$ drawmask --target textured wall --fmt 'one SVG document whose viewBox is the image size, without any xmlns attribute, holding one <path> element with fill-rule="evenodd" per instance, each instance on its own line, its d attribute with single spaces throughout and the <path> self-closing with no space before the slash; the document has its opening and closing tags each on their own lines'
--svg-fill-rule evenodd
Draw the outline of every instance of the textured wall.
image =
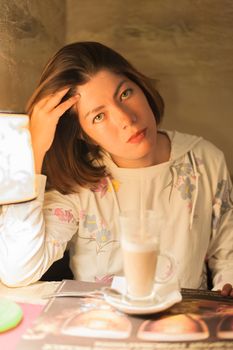
<svg viewBox="0 0 233 350">
<path fill-rule="evenodd" d="M 32 92 L 39 77 L 42 68 L 47 61 L 48 57 L 64 43 L 65 31 L 65 2 L 62 0 L 39 1 L 35 0 L 0 0 L 0 76 L 0 109 L 20 110 L 24 110 L 25 103 Z"/>
<path fill-rule="evenodd" d="M 100 41 L 111 46 L 127 56 L 137 67 L 149 75 L 159 79 L 159 88 L 165 98 L 166 108 L 164 127 L 201 135 L 212 141 L 225 152 L 230 169 L 233 174 L 232 139 L 233 123 L 233 0 L 227 0 L 117 0 L 104 0 L 100 1 L 90 0 L 67 0 L 67 42 L 82 40 L 93 40 Z"/>
<path fill-rule="evenodd" d="M 120 51 L 145 73 L 159 80 L 159 88 L 165 99 L 166 109 L 164 127 L 202 135 L 215 143 L 225 152 L 230 169 L 233 175 L 232 139 L 233 121 L 232 115 L 233 102 L 233 0 L 106 0 L 48 0 L 0 0 L 0 109 L 23 109 L 26 101 L 32 92 L 44 65 L 52 54 L 66 42 L 82 40 L 95 40 L 100 41 Z"/>
</svg>

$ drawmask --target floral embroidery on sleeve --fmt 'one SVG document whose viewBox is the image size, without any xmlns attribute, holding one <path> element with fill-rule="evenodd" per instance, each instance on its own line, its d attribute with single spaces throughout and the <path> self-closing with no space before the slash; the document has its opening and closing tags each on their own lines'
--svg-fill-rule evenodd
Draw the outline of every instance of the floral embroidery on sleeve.
<svg viewBox="0 0 233 350">
<path fill-rule="evenodd" d="M 73 213 L 72 215 L 71 210 L 65 210 L 61 208 L 55 208 L 54 211 L 53 210 L 55 216 L 57 216 L 60 221 L 67 222 L 69 223 L 72 219 L 73 221 Z"/>
<path fill-rule="evenodd" d="M 53 244 L 53 245 L 58 247 L 65 244 L 66 243 L 72 238 L 75 228 L 75 226 L 78 227 L 78 222 L 77 218 L 73 215 L 72 209 L 66 209 L 59 207 L 53 208 L 49 207 L 51 208 L 46 208 L 45 207 L 44 212 L 49 223 L 49 225 L 52 220 L 52 224 L 57 227 L 60 225 L 62 229 L 52 231 L 48 234 L 46 236 L 46 241 Z M 62 225 L 68 225 L 64 229 L 66 233 L 65 235 L 64 232 L 62 228 Z"/>
<path fill-rule="evenodd" d="M 217 189 L 214 200 L 213 209 L 213 229 L 216 229 L 220 218 L 231 208 L 233 207 L 233 202 L 231 198 L 231 189 L 229 188 L 227 180 L 220 180 L 217 185 Z"/>
<path fill-rule="evenodd" d="M 76 221 L 71 209 L 69 209 L 69 210 L 58 207 L 53 209 L 50 208 L 45 210 L 48 214 L 48 215 L 56 217 L 59 221 L 66 223 L 76 223 Z"/>
</svg>

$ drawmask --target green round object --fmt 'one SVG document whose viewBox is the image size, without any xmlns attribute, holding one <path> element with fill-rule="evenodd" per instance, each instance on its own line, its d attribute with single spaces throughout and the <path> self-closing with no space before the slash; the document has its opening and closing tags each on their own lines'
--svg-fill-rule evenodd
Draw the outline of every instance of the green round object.
<svg viewBox="0 0 233 350">
<path fill-rule="evenodd" d="M 8 330 L 15 327 L 19 324 L 23 317 L 23 313 L 22 309 L 18 304 L 14 302 L 4 298 L 0 298 L 0 333 Z"/>
</svg>

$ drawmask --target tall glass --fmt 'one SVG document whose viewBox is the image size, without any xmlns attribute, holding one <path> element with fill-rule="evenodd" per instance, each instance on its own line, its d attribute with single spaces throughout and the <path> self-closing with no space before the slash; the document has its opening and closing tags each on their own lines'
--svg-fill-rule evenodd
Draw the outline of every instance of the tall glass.
<svg viewBox="0 0 233 350">
<path fill-rule="evenodd" d="M 156 215 L 156 213 L 152 210 L 147 210 L 143 212 L 129 211 L 120 213 L 119 220 L 121 241 L 121 245 L 123 256 L 123 261 L 124 273 L 127 284 L 127 297 L 133 301 L 137 301 L 150 300 L 155 297 L 155 293 L 154 288 L 155 282 L 165 283 L 174 275 L 172 273 L 168 276 L 163 277 L 158 275 L 156 271 L 157 264 L 159 257 L 163 256 L 169 266 L 169 270 L 173 272 L 175 268 L 174 260 L 170 255 L 160 253 L 160 235 L 164 227 L 164 220 Z"/>
</svg>

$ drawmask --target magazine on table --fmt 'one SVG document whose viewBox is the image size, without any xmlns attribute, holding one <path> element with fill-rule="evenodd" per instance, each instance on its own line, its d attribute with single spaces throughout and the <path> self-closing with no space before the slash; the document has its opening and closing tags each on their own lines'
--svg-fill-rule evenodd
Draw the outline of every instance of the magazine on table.
<svg viewBox="0 0 233 350">
<path fill-rule="evenodd" d="M 188 289 L 181 289 L 182 300 L 162 311 L 143 315 L 131 314 L 120 311 L 107 302 L 101 296 L 71 297 L 73 296 L 54 297 L 50 299 L 40 315 L 23 335 L 16 350 L 66 350 L 135 349 L 144 349 L 148 350 L 157 349 L 171 350 L 186 349 L 209 349 L 213 350 L 226 349 L 233 349 L 233 300 L 229 297 L 222 297 L 218 292 Z M 89 282 L 80 282 L 72 280 L 63 280 L 58 288 L 57 293 L 78 292 L 84 292 L 103 289 L 103 285 Z"/>
</svg>

